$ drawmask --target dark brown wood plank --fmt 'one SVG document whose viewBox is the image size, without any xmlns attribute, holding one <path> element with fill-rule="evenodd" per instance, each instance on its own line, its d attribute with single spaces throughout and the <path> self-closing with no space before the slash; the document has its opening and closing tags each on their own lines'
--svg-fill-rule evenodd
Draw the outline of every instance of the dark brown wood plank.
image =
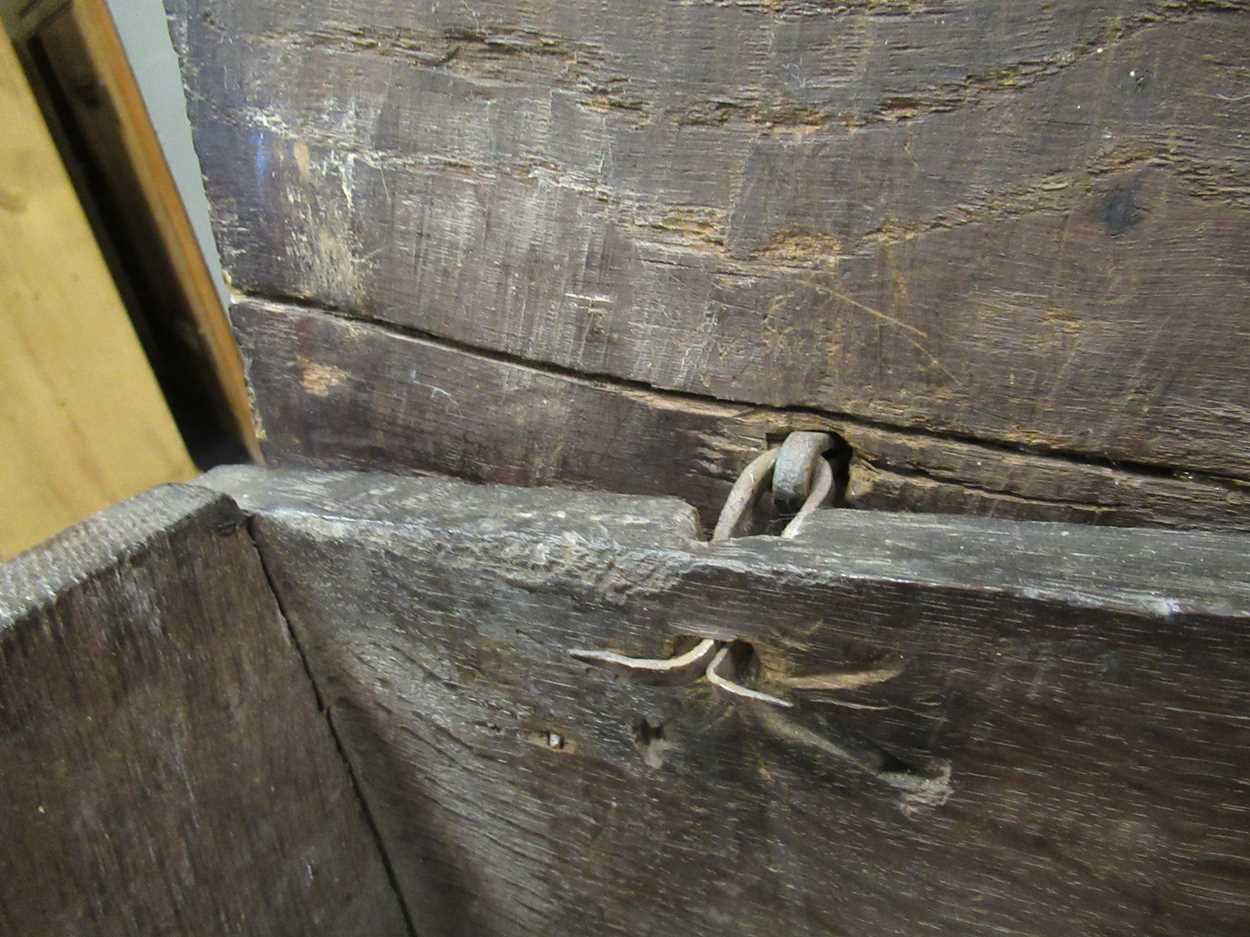
<svg viewBox="0 0 1250 937">
<path fill-rule="evenodd" d="M 169 0 L 225 263 L 239 292 L 300 299 L 522 358 L 731 401 L 803 407 L 905 427 L 1083 455 L 1250 478 L 1250 350 L 1242 313 L 1250 297 L 1250 166 L 1243 133 L 1250 120 L 1250 78 L 1243 67 L 1250 22 L 1244 2 L 850 3 L 519 3 L 503 0 L 417 6 L 392 0 L 244 3 L 234 0 Z"/>
<path fill-rule="evenodd" d="M 1233 935 L 1250 928 L 1250 735 L 1250 575 L 1244 537 L 838 511 L 820 512 L 794 541 L 757 537 L 715 546 L 689 539 L 690 517 L 674 501 L 500 488 L 374 475 L 273 473 L 236 469 L 206 477 L 254 512 L 257 540 L 342 734 L 423 935 L 674 934 Z M 753 685 L 794 701 L 790 710 L 730 699 L 707 685 L 645 686 L 572 659 L 570 647 L 658 655 L 681 634 L 750 641 L 760 663 Z"/>
<path fill-rule="evenodd" d="M 1203 477 L 1168 477 L 1087 465 L 815 415 L 691 398 L 494 359 L 380 327 L 281 304 L 245 301 L 231 310 L 256 400 L 262 446 L 271 464 L 445 474 L 518 485 L 562 485 L 643 494 L 671 494 L 695 504 L 710 527 L 737 473 L 765 447 L 796 428 L 835 431 L 854 448 L 847 498 L 851 506 L 1110 524 L 1250 529 L 1250 487 Z"/>
<path fill-rule="evenodd" d="M 371 831 L 237 507 L 225 497 L 192 487 L 157 488 L 89 520 L 0 568 L 0 830 L 0 933 L 7 935 L 255 935 L 408 934 Z"/>
</svg>

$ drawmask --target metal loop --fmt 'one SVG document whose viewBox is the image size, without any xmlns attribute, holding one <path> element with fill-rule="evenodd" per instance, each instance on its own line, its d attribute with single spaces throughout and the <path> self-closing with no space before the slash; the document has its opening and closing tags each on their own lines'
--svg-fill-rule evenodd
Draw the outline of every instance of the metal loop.
<svg viewBox="0 0 1250 937">
<path fill-rule="evenodd" d="M 769 479 L 781 448 L 777 447 L 767 451 L 748 464 L 733 486 L 718 518 L 712 537 L 712 542 L 720 542 L 731 538 L 734 534 L 748 508 L 754 505 Z"/>
<path fill-rule="evenodd" d="M 814 472 L 819 464 L 824 462 L 822 455 L 833 446 L 833 437 L 830 433 L 797 431 L 789 434 L 780 448 L 773 474 L 773 493 L 775 502 L 782 511 L 793 511 L 805 502 L 811 490 Z"/>
<path fill-rule="evenodd" d="M 832 494 L 834 485 L 834 477 L 832 469 L 827 460 L 818 456 L 815 470 L 816 478 L 806 499 L 801 508 L 785 527 L 780 536 L 787 539 L 794 538 L 799 533 L 803 522 L 814 512 L 828 503 Z"/>
<path fill-rule="evenodd" d="M 718 518 L 712 537 L 712 542 L 722 542 L 733 537 L 748 511 L 756 502 L 771 478 L 776 493 L 776 473 L 781 465 L 780 459 L 791 439 L 796 436 L 811 437 L 823 437 L 829 442 L 820 449 L 821 440 L 804 440 L 791 451 L 806 451 L 810 463 L 805 469 L 808 479 L 804 484 L 802 505 L 783 530 L 781 537 L 792 538 L 798 534 L 804 520 L 814 511 L 827 504 L 833 491 L 834 479 L 832 468 L 822 454 L 833 442 L 829 434 L 813 433 L 792 433 L 783 446 L 768 450 L 748 464 L 733 486 Z M 799 474 L 791 470 L 792 477 Z"/>
<path fill-rule="evenodd" d="M 716 655 L 706 669 L 706 677 L 711 684 L 719 689 L 738 697 L 786 708 L 794 706 L 792 702 L 744 686 L 736 682 L 731 676 L 724 673 L 724 666 L 727 662 L 731 649 L 730 644 L 724 644 L 719 649 Z"/>
</svg>

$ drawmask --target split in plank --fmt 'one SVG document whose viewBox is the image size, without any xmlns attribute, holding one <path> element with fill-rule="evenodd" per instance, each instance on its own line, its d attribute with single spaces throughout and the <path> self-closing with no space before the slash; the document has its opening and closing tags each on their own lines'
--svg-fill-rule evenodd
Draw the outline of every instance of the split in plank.
<svg viewBox="0 0 1250 937">
<path fill-rule="evenodd" d="M 810 413 L 724 403 L 533 366 L 305 308 L 276 303 L 241 302 L 231 312 L 255 396 L 262 445 L 268 460 L 277 465 L 442 474 L 517 485 L 565 485 L 639 494 L 672 494 L 695 504 L 710 526 L 738 473 L 756 455 L 794 429 L 833 431 L 853 447 L 847 500 L 856 507 L 1094 523 L 1250 530 L 1250 484 L 1202 476 L 1174 477 L 1071 462 Z"/>
</svg>

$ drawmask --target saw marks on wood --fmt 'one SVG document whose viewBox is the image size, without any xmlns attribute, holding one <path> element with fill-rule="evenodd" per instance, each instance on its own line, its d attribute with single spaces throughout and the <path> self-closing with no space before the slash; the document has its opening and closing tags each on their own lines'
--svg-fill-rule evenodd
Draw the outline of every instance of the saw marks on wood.
<svg viewBox="0 0 1250 937">
<path fill-rule="evenodd" d="M 793 541 L 760 536 L 714 545 L 694 539 L 690 510 L 672 499 L 506 488 L 376 474 L 269 472 L 240 468 L 214 471 L 204 481 L 238 498 L 351 761 L 420 935 L 566 934 L 1027 935 L 1034 937 L 1241 934 L 1250 926 L 1247 760 L 1249 569 L 1240 537 L 843 511 L 818 511 Z M 740 642 L 751 650 L 737 679 L 794 703 L 789 709 L 728 696 L 704 679 L 657 686 L 572 657 L 569 649 L 596 648 L 648 659 L 679 654 L 682 638 Z"/>
<path fill-rule="evenodd" d="M 94 517 L 0 568 L 0 830 L 0 933 L 8 935 L 135 935 L 181 934 L 410 936 L 367 821 L 240 513 L 231 500 L 199 488 L 172 486 L 153 490 Z"/>
<path fill-rule="evenodd" d="M 817 411 L 897 431 L 1050 455 L 1073 462 L 1250 479 L 1250 346 L 1243 312 L 1250 300 L 1249 79 L 1241 62 L 1250 33 L 1250 9 L 1242 2 L 874 3 L 519 3 L 503 0 L 421 6 L 378 0 L 253 5 L 232 0 L 168 0 L 224 259 L 238 293 L 309 305 L 523 362 L 731 403 Z M 1000 511 L 1032 496 L 1026 470 L 1001 484 Z M 257 393 L 260 411 L 289 408 L 286 386 Z M 950 476 L 949 460 L 916 459 L 916 475 Z M 379 465 L 403 461 L 405 442 L 380 443 Z M 385 403 L 361 388 L 357 413 Z M 505 472 L 506 452 L 481 454 Z M 333 354 L 318 364 L 353 370 Z M 680 426 L 659 436 L 678 446 Z"/>
</svg>

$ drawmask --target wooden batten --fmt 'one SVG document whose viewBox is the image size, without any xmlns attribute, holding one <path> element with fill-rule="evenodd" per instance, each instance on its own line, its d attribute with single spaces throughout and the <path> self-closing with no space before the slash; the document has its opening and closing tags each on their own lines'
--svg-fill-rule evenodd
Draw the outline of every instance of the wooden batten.
<svg viewBox="0 0 1250 937">
<path fill-rule="evenodd" d="M 8 559 L 59 530 L 159 483 L 189 479 L 196 473 L 138 339 L 13 48 L 6 37 L 0 35 L 0 122 L 8 129 L 0 140 L 0 293 L 4 294 L 0 317 L 0 560 Z"/>
</svg>

